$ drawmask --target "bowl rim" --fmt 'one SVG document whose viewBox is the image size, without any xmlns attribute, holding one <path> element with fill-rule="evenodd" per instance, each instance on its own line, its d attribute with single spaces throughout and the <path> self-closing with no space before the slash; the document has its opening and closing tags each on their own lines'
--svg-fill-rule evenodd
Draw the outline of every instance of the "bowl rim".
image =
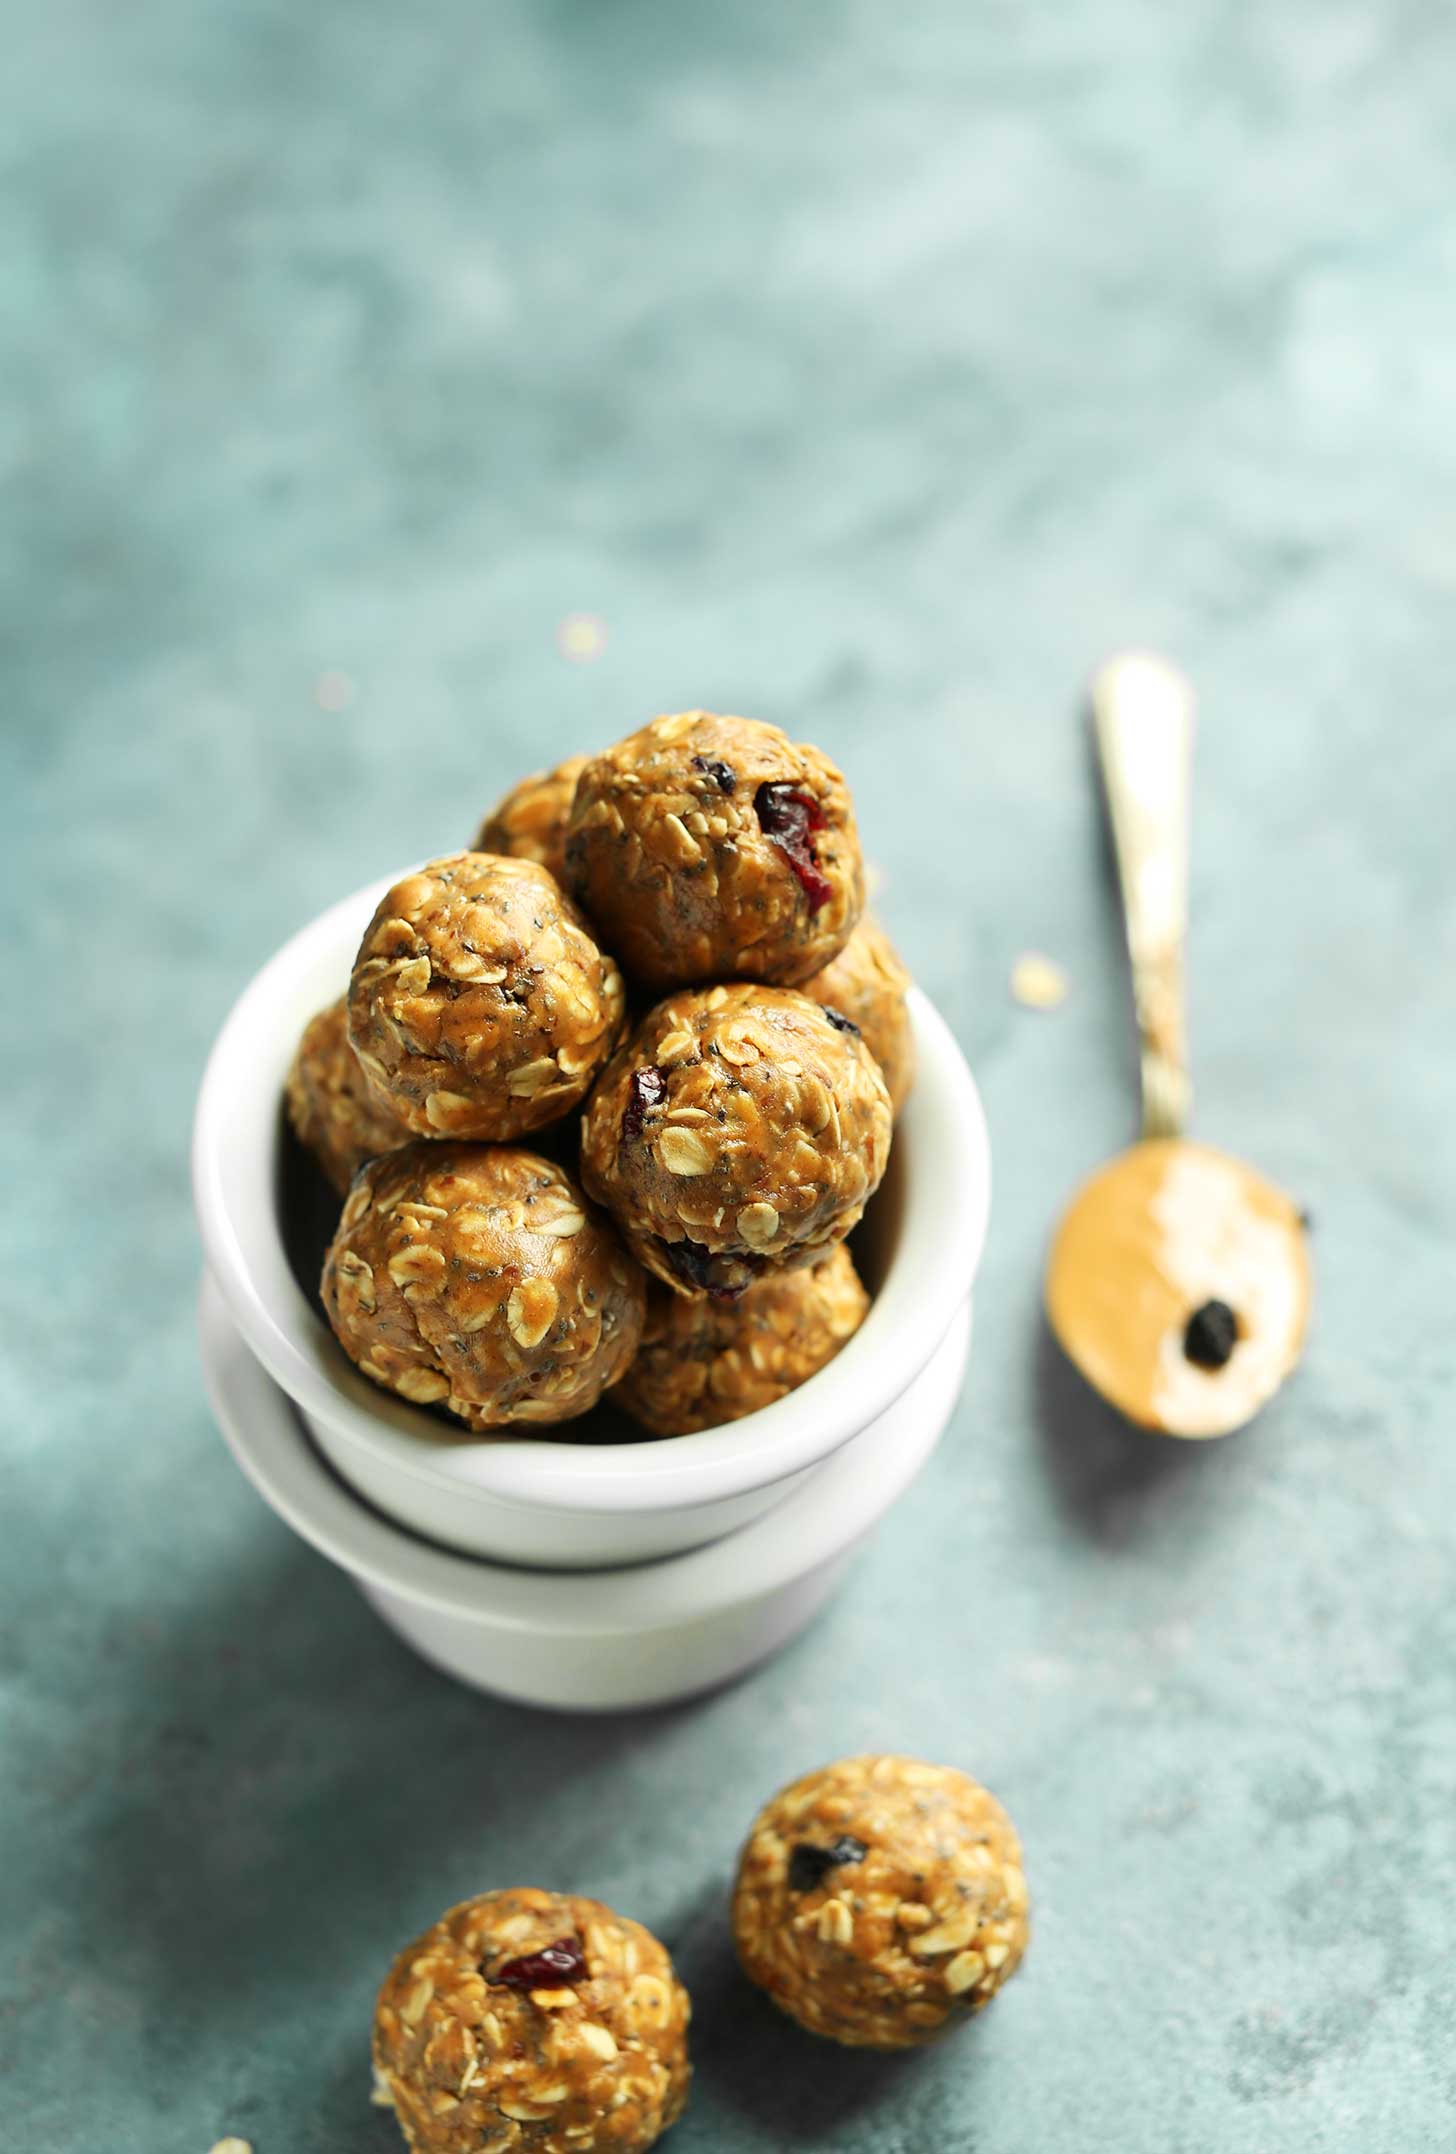
<svg viewBox="0 0 1456 2154">
<path fill-rule="evenodd" d="M 972 1075 L 946 1022 L 917 987 L 908 996 L 918 1063 L 916 1085 L 900 1119 L 899 1134 L 927 1127 L 901 1154 L 911 1162 L 901 1184 L 902 1227 L 883 1282 L 861 1329 L 808 1385 L 754 1414 L 697 1434 L 614 1444 L 579 1443 L 549 1437 L 453 1437 L 418 1409 L 373 1385 L 350 1363 L 300 1289 L 288 1262 L 271 1183 L 283 1080 L 304 1023 L 345 981 L 360 935 L 394 874 L 336 901 L 287 940 L 243 988 L 218 1032 L 201 1081 L 193 1127 L 192 1176 L 195 1208 L 207 1262 L 235 1324 L 264 1368 L 310 1419 L 321 1419 L 340 1440 L 368 1453 L 377 1469 L 458 1493 L 460 1499 L 587 1513 L 674 1509 L 727 1499 L 770 1486 L 817 1464 L 888 1409 L 929 1360 L 971 1288 L 983 1250 L 990 1209 L 990 1153 L 984 1113 Z M 271 1195 L 242 1218 L 228 1191 L 240 1172 Z"/>
<path fill-rule="evenodd" d="M 205 1389 L 228 1448 L 248 1481 L 292 1531 L 363 1586 L 417 1605 L 518 1633 L 604 1636 L 680 1626 L 783 1588 L 851 1550 L 888 1512 L 938 1445 L 959 1389 L 974 1324 L 968 1300 L 916 1381 L 922 1396 L 902 1398 L 907 1428 L 898 1442 L 871 1439 L 873 1452 L 842 1452 L 775 1509 L 711 1543 L 648 1562 L 593 1571 L 554 1572 L 520 1568 L 443 1549 L 383 1516 L 342 1481 L 316 1449 L 294 1404 L 249 1350 L 211 1273 L 203 1268 L 198 1315 Z"/>
</svg>

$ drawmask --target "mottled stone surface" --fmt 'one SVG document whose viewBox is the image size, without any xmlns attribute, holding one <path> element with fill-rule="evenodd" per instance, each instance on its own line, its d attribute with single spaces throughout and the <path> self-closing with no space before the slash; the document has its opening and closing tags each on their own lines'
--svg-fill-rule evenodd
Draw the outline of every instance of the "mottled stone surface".
<svg viewBox="0 0 1456 2154">
<path fill-rule="evenodd" d="M 603 1896 L 665 1937 L 697 1999 L 698 2088 L 675 2149 L 985 2154 L 1424 2154 L 1456 2137 L 1456 1612 L 1453 632 L 1456 609 L 1456 17 L 1422 0 L 1096 1 L 1078 8 L 444 0 L 432 7 L 59 1 L 6 23 L 0 206 L 0 758 L 9 936 L 4 1177 L 1 2063 L 7 2145 L 196 2154 L 232 2130 L 266 2154 L 383 2154 L 394 2127 L 366 2109 L 368 2008 L 391 1952 L 445 1903 L 524 1878 Z M 694 703 L 759 714 L 827 747 L 855 781 L 885 922 L 963 1037 L 988 1095 L 999 1177 L 971 1387 L 945 1446 L 818 1629 L 752 1681 L 690 1710 L 567 1724 L 476 1699 L 417 1664 L 247 1490 L 210 1425 L 196 1369 L 185 1128 L 204 1049 L 235 990 L 280 937 L 345 887 L 461 843 L 514 774 Z M 1175 1450 L 1114 1426 L 1041 1344 L 1036 1267 L 1059 1199 L 1132 1124 L 1123 982 L 1076 699 L 1090 665 L 1131 638 L 1173 649 L 1201 684 L 1193 1008 L 1202 1133 L 1258 1159 L 1314 1208 L 1320 1301 L 1308 1367 L 1258 1428 L 1217 1447 Z M 773 1785 L 828 1756 L 884 1747 L 962 1763 L 1004 1799 L 1025 1839 L 1037 1924 L 1027 1969 L 987 2018 L 936 2054 L 888 2062 L 821 2051 L 748 1991 L 731 1964 L 725 1894 L 739 1835 Z M 1066 963 L 1072 999 L 1044 1017 L 1009 1002 L 1009 966 L 1028 947 Z"/>
</svg>

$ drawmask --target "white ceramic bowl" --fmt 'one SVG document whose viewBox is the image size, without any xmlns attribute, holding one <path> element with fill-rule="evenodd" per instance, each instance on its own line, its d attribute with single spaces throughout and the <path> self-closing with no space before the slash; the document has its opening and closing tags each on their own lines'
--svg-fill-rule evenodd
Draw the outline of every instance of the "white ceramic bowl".
<svg viewBox="0 0 1456 2154">
<path fill-rule="evenodd" d="M 305 1021 L 343 990 L 363 930 L 387 881 L 339 902 L 288 942 L 251 982 L 223 1025 L 204 1074 L 193 1134 L 193 1190 L 207 1261 L 234 1321 L 264 1368 L 297 1404 L 314 1438 L 338 1471 L 381 1510 L 447 1546 L 517 1564 L 565 1568 L 641 1562 L 700 1545 L 753 1519 L 790 1494 L 801 1477 L 888 1412 L 928 1364 L 968 1299 L 984 1240 L 989 1202 L 989 1151 L 980 1100 L 962 1055 L 944 1022 L 918 990 L 910 995 L 919 1066 L 916 1087 L 898 1123 L 889 1171 L 854 1245 L 876 1295 L 866 1323 L 829 1366 L 796 1392 L 757 1414 L 701 1434 L 659 1440 L 601 1441 L 599 1416 L 566 1425 L 558 1438 L 475 1439 L 374 1386 L 353 1367 L 297 1281 L 286 1247 L 282 1082 Z"/>
<path fill-rule="evenodd" d="M 802 1489 L 755 1523 L 694 1552 L 624 1569 L 552 1575 L 486 1563 L 431 1547 L 374 1513 L 336 1478 L 314 1450 L 291 1404 L 244 1344 L 213 1281 L 206 1277 L 200 1308 L 203 1366 L 214 1411 L 239 1464 L 267 1501 L 301 1536 L 349 1573 L 382 1618 L 425 1658 L 466 1682 L 525 1703 L 575 1710 L 614 1710 L 666 1703 L 726 1681 L 774 1652 L 811 1620 L 839 1582 L 854 1551 L 921 1468 L 945 1426 L 960 1388 L 968 1348 L 970 1311 L 964 1307 L 921 1374 L 888 1412 L 810 1473 Z"/>
</svg>

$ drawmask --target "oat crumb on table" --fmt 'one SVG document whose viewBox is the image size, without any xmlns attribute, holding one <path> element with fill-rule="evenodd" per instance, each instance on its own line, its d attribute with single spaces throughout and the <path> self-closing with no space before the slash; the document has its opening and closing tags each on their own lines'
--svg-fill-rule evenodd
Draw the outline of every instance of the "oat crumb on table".
<svg viewBox="0 0 1456 2154">
<path fill-rule="evenodd" d="M 686 2039 L 691 2006 L 666 1950 L 643 1926 L 588 1898 L 525 1888 L 487 1893 L 456 1906 L 398 1955 L 381 1990 L 375 2012 L 373 2050 L 376 2076 L 414 2154 L 643 2154 L 676 2119 L 686 2102 L 690 2075 Z"/>
<path fill-rule="evenodd" d="M 1018 1838 L 1004 1810 L 989 1792 L 960 1771 L 898 1756 L 860 1756 L 839 1761 L 788 1785 L 758 1814 L 741 1855 L 733 1901 L 733 1934 L 746 1974 L 807 2030 L 851 2046 L 900 2049 L 928 2042 L 983 2009 L 1019 1966 L 1028 1937 L 1027 1896 Z"/>
<path fill-rule="evenodd" d="M 1046 1012 L 1057 1008 L 1065 1001 L 1070 990 L 1070 980 L 1064 969 L 1053 960 L 1037 952 L 1026 952 L 1017 958 L 1011 972 L 1011 991 L 1014 999 L 1025 1008 Z"/>
</svg>

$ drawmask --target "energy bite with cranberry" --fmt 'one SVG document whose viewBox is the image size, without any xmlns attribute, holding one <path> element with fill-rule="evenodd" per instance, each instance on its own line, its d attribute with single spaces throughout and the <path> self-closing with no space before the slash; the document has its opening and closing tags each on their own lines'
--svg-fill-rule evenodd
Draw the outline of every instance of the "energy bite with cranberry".
<svg viewBox="0 0 1456 2154">
<path fill-rule="evenodd" d="M 643 1926 L 588 1898 L 526 1888 L 485 1893 L 454 1907 L 397 1956 L 380 1992 L 374 2015 L 373 2058 L 380 2100 L 392 2108 L 412 2154 L 639 2154 L 676 2121 L 686 2101 L 690 2077 L 686 2036 L 691 2006 L 665 1949 Z"/>
<path fill-rule="evenodd" d="M 822 1008 L 793 990 L 742 983 L 679 992 L 655 1007 L 609 1064 L 589 1102 L 582 1125 L 582 1173 L 587 1192 L 610 1209 L 637 1259 L 676 1291 L 736 1297 L 767 1269 L 809 1263 L 849 1233 L 884 1174 L 891 1140 L 891 1106 L 879 1069 L 856 1033 L 836 1025 Z"/>
<path fill-rule="evenodd" d="M 802 984 L 802 992 L 855 1026 L 882 1071 L 896 1116 L 903 1107 L 914 1081 L 914 1041 L 906 996 L 911 977 L 888 935 L 872 916 L 863 917 L 843 949 L 829 965 Z"/>
<path fill-rule="evenodd" d="M 348 1041 L 346 1004 L 342 997 L 311 1019 L 301 1038 L 285 1083 L 285 1102 L 290 1124 L 302 1144 L 313 1153 L 329 1182 L 342 1196 L 363 1161 L 409 1142 L 411 1131 L 374 1095 Z"/>
<path fill-rule="evenodd" d="M 467 852 L 436 860 L 393 886 L 377 909 L 355 959 L 348 1000 L 350 1040 L 374 1092 L 417 1135 L 502 1140 L 528 1133 L 564 1115 L 581 1100 L 612 1049 L 624 1012 L 624 987 L 617 964 L 600 949 L 552 876 L 534 861 Z"/>
<path fill-rule="evenodd" d="M 784 2011 L 810 2031 L 851 2046 L 898 2049 L 927 2043 L 982 2010 L 1019 1965 L 1028 1939 L 1027 1896 L 1019 1842 L 1005 1811 L 989 1792 L 960 1771 L 898 1756 L 859 1756 L 840 1761 L 789 1784 L 757 1816 L 741 1856 L 733 1900 L 733 1932 L 744 1971 Z"/>
<path fill-rule="evenodd" d="M 354 1180 L 325 1262 L 321 1289 L 327 1316 L 345 1351 L 371 1380 L 417 1405 L 442 1405 L 474 1429 L 562 1423 L 589 1410 L 624 1371 L 640 1341 L 646 1285 L 607 1219 L 592 1207 L 560 1165 L 515 1147 L 416 1142 L 366 1165 Z"/>
<path fill-rule="evenodd" d="M 577 783 L 566 842 L 567 883 L 634 979 L 651 989 L 732 977 L 796 984 L 822 968 L 846 942 L 862 910 L 862 866 L 850 795 L 839 770 L 815 748 L 793 744 L 778 728 L 745 719 L 693 711 L 660 718 L 584 766 Z"/>
<path fill-rule="evenodd" d="M 652 1283 L 642 1344 L 614 1396 L 651 1433 L 665 1437 L 695 1432 L 737 1419 L 771 1404 L 803 1384 L 829 1362 L 861 1325 L 870 1303 L 847 1248 L 841 1243 L 811 1267 L 767 1274 L 732 1304 L 672 1293 Z"/>
<path fill-rule="evenodd" d="M 566 831 L 578 777 L 588 758 L 578 754 L 549 770 L 535 772 L 520 781 L 499 802 L 483 822 L 472 848 L 476 852 L 512 856 L 531 860 L 547 869 L 558 881 L 564 880 Z"/>
</svg>

